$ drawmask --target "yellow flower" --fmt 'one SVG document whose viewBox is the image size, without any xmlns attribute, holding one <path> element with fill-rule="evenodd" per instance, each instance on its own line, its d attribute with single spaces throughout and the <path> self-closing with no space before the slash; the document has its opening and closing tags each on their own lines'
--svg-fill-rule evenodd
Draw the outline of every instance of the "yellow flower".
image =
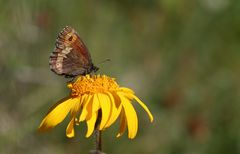
<svg viewBox="0 0 240 154">
<path fill-rule="evenodd" d="M 153 117 L 151 113 L 147 107 L 134 93 L 130 88 L 120 87 L 114 79 L 104 75 L 87 75 L 85 76 L 81 76 L 75 81 L 68 84 L 68 86 L 71 90 L 71 95 L 61 100 L 50 109 L 50 110 L 39 126 L 39 131 L 44 131 L 54 127 L 63 121 L 70 112 L 71 119 L 67 127 L 66 132 L 67 137 L 74 137 L 74 125 L 78 125 L 79 122 L 86 121 L 88 129 L 85 137 L 88 137 L 93 133 L 94 129 L 104 130 L 110 126 L 115 122 L 118 117 L 120 117 L 120 128 L 117 137 L 121 136 L 124 132 L 127 126 L 128 128 L 128 137 L 132 139 L 136 136 L 138 128 L 138 118 L 135 110 L 131 102 L 134 99 L 140 104 L 147 113 L 152 123 Z"/>
</svg>

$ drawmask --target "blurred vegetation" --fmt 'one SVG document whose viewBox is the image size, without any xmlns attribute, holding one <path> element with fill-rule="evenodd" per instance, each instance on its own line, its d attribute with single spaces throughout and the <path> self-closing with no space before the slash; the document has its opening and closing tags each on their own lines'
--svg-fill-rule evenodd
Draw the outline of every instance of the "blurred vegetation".
<svg viewBox="0 0 240 154">
<path fill-rule="evenodd" d="M 139 120 L 139 131 L 137 137 L 133 140 L 128 140 L 126 134 L 120 138 L 114 138 L 118 130 L 118 123 L 103 133 L 103 150 L 108 154 L 134 154 L 200 154 L 204 153 L 219 154 L 240 154 L 240 55 L 240 0 L 232 0 L 129 0 L 114 1 L 106 0 L 101 1 L 95 0 L 82 1 L 52 0 L 33 1 L 23 0 L 0 0 L 0 70 L 1 74 L 0 81 L 0 154 L 18 154 L 47 154 L 86 153 L 94 147 L 93 137 L 87 140 L 84 136 L 86 132 L 86 127 L 84 123 L 76 127 L 77 133 L 76 138 L 70 139 L 65 138 L 65 130 L 68 119 L 46 134 L 38 134 L 36 130 L 42 119 L 52 105 L 62 98 L 68 95 L 69 91 L 65 84 L 67 80 L 54 74 L 49 70 L 48 61 L 49 56 L 53 49 L 57 34 L 66 25 L 70 25 L 76 29 L 90 50 L 94 63 L 101 68 L 99 72 L 116 78 L 124 86 L 131 87 L 149 107 L 155 118 L 154 124 L 150 124 L 144 111 L 137 105 Z M 97 63 L 108 58 L 112 61 L 98 65 Z"/>
</svg>

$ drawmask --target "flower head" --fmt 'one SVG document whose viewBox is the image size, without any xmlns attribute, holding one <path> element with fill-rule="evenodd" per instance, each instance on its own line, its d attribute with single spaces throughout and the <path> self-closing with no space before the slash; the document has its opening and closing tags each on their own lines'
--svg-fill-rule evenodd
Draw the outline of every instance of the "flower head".
<svg viewBox="0 0 240 154">
<path fill-rule="evenodd" d="M 135 110 L 133 106 L 131 101 L 134 99 L 140 104 L 147 113 L 152 123 L 153 117 L 151 113 L 147 107 L 134 93 L 130 88 L 120 87 L 114 79 L 104 75 L 87 75 L 78 77 L 76 81 L 69 83 L 67 87 L 71 89 L 71 95 L 61 100 L 50 109 L 50 110 L 39 126 L 39 131 L 44 131 L 54 127 L 63 121 L 70 112 L 71 119 L 67 127 L 66 132 L 67 137 L 74 137 L 74 126 L 78 124 L 83 121 L 86 121 L 88 129 L 86 135 L 87 138 L 93 133 L 94 129 L 104 130 L 112 125 L 119 117 L 120 119 L 120 128 L 117 137 L 121 136 L 124 132 L 127 126 L 128 128 L 128 137 L 132 139 L 136 136 L 138 128 L 138 118 Z"/>
</svg>

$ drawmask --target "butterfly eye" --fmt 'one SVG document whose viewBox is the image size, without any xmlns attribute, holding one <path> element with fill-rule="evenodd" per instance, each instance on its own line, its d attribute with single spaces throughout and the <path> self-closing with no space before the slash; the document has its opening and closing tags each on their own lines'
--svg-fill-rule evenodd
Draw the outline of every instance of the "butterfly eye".
<svg viewBox="0 0 240 154">
<path fill-rule="evenodd" d="M 73 40 L 73 36 L 70 36 L 68 39 L 68 41 L 72 41 Z"/>
</svg>

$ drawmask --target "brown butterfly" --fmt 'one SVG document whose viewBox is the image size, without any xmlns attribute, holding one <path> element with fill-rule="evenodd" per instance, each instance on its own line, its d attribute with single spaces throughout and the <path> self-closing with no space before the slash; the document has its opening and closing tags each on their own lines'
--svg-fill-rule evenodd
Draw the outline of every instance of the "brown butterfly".
<svg viewBox="0 0 240 154">
<path fill-rule="evenodd" d="M 99 68 L 97 67 L 92 63 L 91 56 L 88 50 L 83 42 L 77 33 L 74 29 L 68 26 L 66 26 L 58 35 L 57 40 L 56 38 L 55 48 L 53 52 L 51 54 L 49 60 L 50 69 L 55 73 L 59 75 L 63 75 L 66 77 L 75 77 L 80 75 L 84 75 L 88 74 L 92 72 L 96 72 Z"/>
</svg>

